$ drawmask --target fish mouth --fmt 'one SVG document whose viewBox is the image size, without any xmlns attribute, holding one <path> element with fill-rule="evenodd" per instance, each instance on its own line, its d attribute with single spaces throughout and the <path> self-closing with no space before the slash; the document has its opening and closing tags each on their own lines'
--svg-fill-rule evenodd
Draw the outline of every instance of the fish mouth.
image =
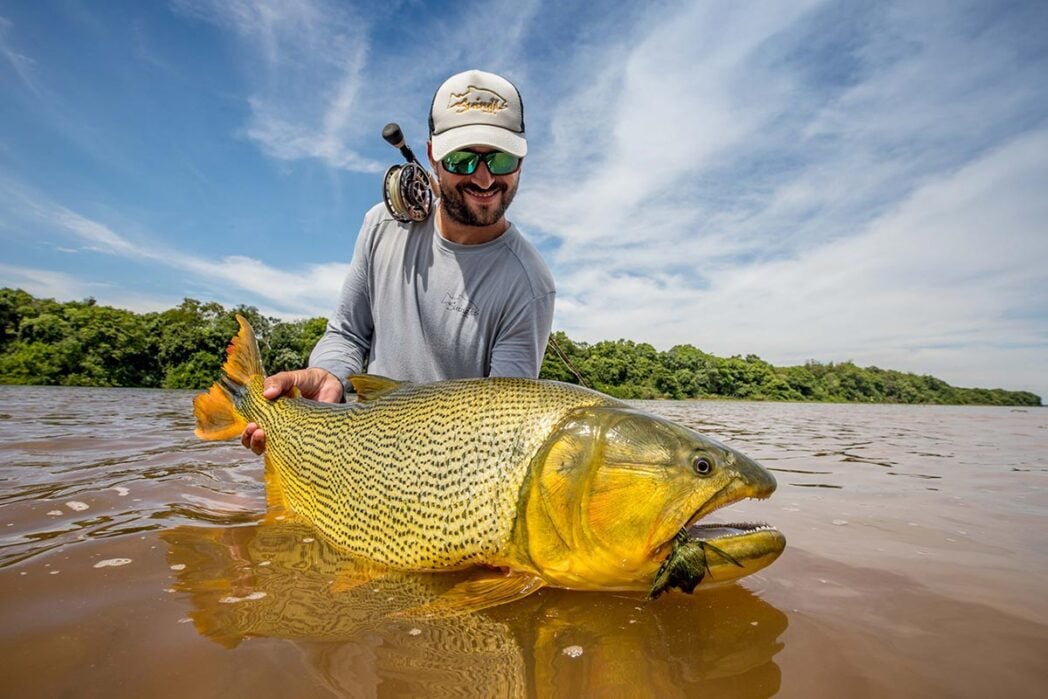
<svg viewBox="0 0 1048 699">
<path fill-rule="evenodd" d="M 683 524 L 682 531 L 695 532 L 694 538 L 698 540 L 713 541 L 721 538 L 725 539 L 746 534 L 765 529 L 775 529 L 764 523 L 738 523 L 732 524 L 698 523 L 715 511 L 732 504 L 749 499 L 758 500 L 768 499 L 775 492 L 777 484 L 773 476 L 754 462 L 746 459 L 747 463 L 752 465 L 747 478 L 735 478 L 726 483 L 709 497 Z M 676 539 L 666 543 L 673 544 Z"/>
<path fill-rule="evenodd" d="M 701 582 L 704 586 L 736 580 L 766 567 L 776 560 L 785 548 L 786 539 L 778 529 L 762 522 L 692 524 L 682 529 L 670 543 L 671 550 L 657 572 L 648 595 L 650 600 L 674 587 L 690 594 Z"/>
<path fill-rule="evenodd" d="M 727 539 L 739 536 L 744 536 L 753 532 L 769 530 L 777 530 L 769 524 L 761 522 L 748 522 L 744 523 L 733 523 L 729 524 L 711 523 L 706 524 L 696 523 L 684 528 L 690 540 L 699 540 L 707 542 L 725 541 Z"/>
<path fill-rule="evenodd" d="M 705 501 L 684 524 L 675 536 L 660 549 L 670 548 L 654 577 L 648 596 L 650 600 L 668 589 L 676 587 L 690 594 L 701 582 L 704 586 L 738 579 L 770 565 L 782 552 L 785 546 L 785 536 L 775 528 L 763 522 L 742 522 L 730 523 L 698 522 L 717 510 L 738 501 L 749 499 L 766 500 L 776 489 L 775 478 L 758 466 L 744 479 L 732 479 Z"/>
</svg>

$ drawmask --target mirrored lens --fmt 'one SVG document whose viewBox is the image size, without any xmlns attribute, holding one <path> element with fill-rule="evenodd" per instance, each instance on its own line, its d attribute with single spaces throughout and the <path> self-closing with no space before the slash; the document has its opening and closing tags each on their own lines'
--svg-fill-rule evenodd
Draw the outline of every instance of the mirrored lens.
<svg viewBox="0 0 1048 699">
<path fill-rule="evenodd" d="M 480 154 L 467 151 L 455 151 L 445 156 L 442 161 L 446 170 L 450 173 L 460 175 L 469 175 L 474 173 L 480 160 Z"/>
<path fill-rule="evenodd" d="M 503 175 L 512 173 L 518 168 L 520 161 L 520 157 L 501 151 L 494 151 L 483 156 L 489 171 L 493 175 Z"/>
<path fill-rule="evenodd" d="M 452 174 L 461 175 L 471 175 L 475 172 L 480 160 L 484 160 L 490 173 L 494 175 L 504 175 L 512 173 L 518 169 L 521 159 L 520 157 L 501 151 L 497 151 L 481 154 L 470 151 L 454 151 L 442 159 L 445 169 Z"/>
</svg>

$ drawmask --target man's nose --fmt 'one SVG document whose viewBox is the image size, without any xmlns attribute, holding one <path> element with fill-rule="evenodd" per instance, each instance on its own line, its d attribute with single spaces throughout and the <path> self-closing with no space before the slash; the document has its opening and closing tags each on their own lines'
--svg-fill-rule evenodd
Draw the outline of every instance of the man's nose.
<svg viewBox="0 0 1048 699">
<path fill-rule="evenodd" d="M 488 169 L 487 164 L 483 159 L 478 164 L 478 165 L 472 177 L 474 184 L 482 188 L 487 188 L 494 182 L 494 178 Z"/>
</svg>

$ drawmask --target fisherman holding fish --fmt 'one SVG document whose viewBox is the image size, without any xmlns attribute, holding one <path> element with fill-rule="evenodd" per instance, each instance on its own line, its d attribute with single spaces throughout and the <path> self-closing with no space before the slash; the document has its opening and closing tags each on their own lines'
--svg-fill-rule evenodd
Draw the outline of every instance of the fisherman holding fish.
<svg viewBox="0 0 1048 699">
<path fill-rule="evenodd" d="M 272 400 L 297 388 L 303 397 L 323 402 L 344 402 L 347 375 L 360 373 L 367 361 L 367 372 L 416 383 L 489 376 L 536 378 L 551 330 L 555 292 L 552 275 L 536 249 L 504 215 L 517 191 L 522 163 L 527 151 L 522 101 L 514 85 L 501 76 L 473 69 L 450 77 L 437 90 L 430 109 L 428 156 L 440 192 L 434 214 L 419 222 L 398 222 L 381 203 L 366 213 L 337 308 L 309 359 L 309 368 L 275 374 L 266 379 L 264 396 Z M 250 422 L 240 437 L 244 445 L 260 455 L 265 449 L 265 432 Z"/>
</svg>

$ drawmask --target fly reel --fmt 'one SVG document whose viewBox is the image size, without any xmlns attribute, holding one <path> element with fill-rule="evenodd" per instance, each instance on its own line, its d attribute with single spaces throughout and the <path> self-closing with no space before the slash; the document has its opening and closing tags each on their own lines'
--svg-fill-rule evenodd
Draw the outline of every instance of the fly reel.
<svg viewBox="0 0 1048 699">
<path fill-rule="evenodd" d="M 405 142 L 400 127 L 394 123 L 389 123 L 383 130 L 383 138 L 399 150 L 407 162 L 402 165 L 394 165 L 388 169 L 383 179 L 383 196 L 387 209 L 396 220 L 403 222 L 417 222 L 425 220 L 429 215 L 432 206 L 433 196 L 432 183 L 429 175 L 421 165 Z"/>
</svg>

